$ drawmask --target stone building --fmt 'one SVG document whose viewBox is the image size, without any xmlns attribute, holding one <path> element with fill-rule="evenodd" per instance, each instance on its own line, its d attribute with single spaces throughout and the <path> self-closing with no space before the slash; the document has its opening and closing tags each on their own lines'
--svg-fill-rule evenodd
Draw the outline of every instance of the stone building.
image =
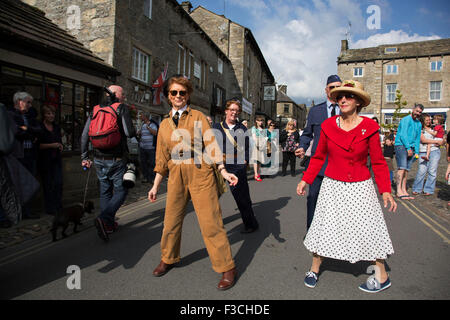
<svg viewBox="0 0 450 320">
<path fill-rule="evenodd" d="M 306 123 L 306 118 L 307 114 L 306 105 L 302 104 L 299 105 L 292 100 L 287 94 L 287 86 L 285 85 L 278 86 L 276 105 L 277 115 L 277 120 L 280 130 L 284 129 L 288 121 L 292 119 L 296 120 L 298 129 L 303 129 Z"/>
<path fill-rule="evenodd" d="M 234 22 L 222 15 L 217 14 L 199 6 L 189 14 L 201 27 L 225 54 L 230 60 L 233 66 L 235 74 L 239 84 L 239 90 L 235 92 L 238 97 L 243 99 L 244 111 L 241 116 L 244 119 L 248 119 L 253 120 L 256 113 L 264 116 L 268 119 L 276 119 L 276 107 L 275 98 L 272 100 L 264 100 L 264 86 L 275 86 L 274 78 L 254 37 L 251 30 Z M 189 6 L 190 1 L 184 1 L 182 5 Z"/>
<path fill-rule="evenodd" d="M 182 74 L 191 79 L 194 84 L 194 93 L 191 98 L 191 106 L 207 114 L 213 115 L 220 114 L 227 98 L 239 93 L 239 87 L 233 72 L 232 64 L 228 58 L 191 17 L 176 0 L 136 0 L 130 1 L 108 0 L 62 0 L 57 2 L 49 0 L 23 0 L 45 11 L 47 17 L 74 36 L 87 47 L 121 72 L 121 76 L 117 77 L 116 83 L 124 87 L 127 93 L 127 103 L 141 110 L 151 111 L 153 117 L 159 118 L 168 112 L 169 108 L 165 100 L 160 104 L 152 100 L 157 92 L 152 85 L 168 65 L 167 75 Z"/>
<path fill-rule="evenodd" d="M 450 39 L 436 40 L 385 45 L 371 48 L 355 49 L 349 49 L 347 40 L 342 40 L 341 50 L 338 60 L 338 73 L 342 79 L 352 79 L 362 82 L 372 99 L 371 105 L 363 111 L 367 116 L 375 116 L 384 123 L 391 123 L 393 114 L 396 107 L 394 103 L 396 90 L 400 90 L 403 96 L 401 100 L 405 100 L 409 103 L 401 112 L 409 112 L 414 103 L 421 103 L 425 108 L 424 112 L 432 115 L 441 114 L 445 117 L 448 129 L 450 123 L 448 117 L 450 108 L 450 93 L 448 89 L 450 84 Z"/>
<path fill-rule="evenodd" d="M 56 121 L 62 129 L 63 154 L 64 202 L 82 201 L 86 175 L 81 174 L 80 151 L 80 142 L 81 132 L 90 108 L 100 103 L 103 93 L 102 87 L 113 82 L 120 73 L 85 47 L 72 36 L 45 17 L 45 12 L 17 0 L 2 0 L 0 7 L 0 83 L 0 102 L 9 107 L 13 107 L 13 94 L 19 91 L 26 91 L 34 97 L 33 106 L 39 114 L 43 105 L 52 105 L 56 110 Z M 91 188 L 97 188 L 93 178 L 90 182 Z M 39 196 L 37 202 L 39 206 Z"/>
</svg>

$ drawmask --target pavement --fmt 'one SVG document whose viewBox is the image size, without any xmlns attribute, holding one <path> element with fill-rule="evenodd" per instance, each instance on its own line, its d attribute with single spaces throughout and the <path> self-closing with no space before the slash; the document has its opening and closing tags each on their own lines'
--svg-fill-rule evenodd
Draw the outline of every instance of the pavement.
<svg viewBox="0 0 450 320">
<path fill-rule="evenodd" d="M 50 230 L 52 225 L 53 217 L 44 213 L 40 213 L 40 219 L 30 220 L 22 220 L 18 224 L 6 229 L 0 228 L 0 250 L 24 243 L 35 243 L 39 237 L 43 241 L 47 241 L 51 240 L 51 235 Z M 413 200 L 402 200 L 421 210 L 435 214 L 450 223 L 450 208 L 447 203 L 450 202 L 450 187 L 445 180 L 444 176 L 447 168 L 446 154 L 442 151 L 438 169 L 438 175 L 435 193 L 430 196 L 419 195 Z M 148 192 L 152 185 L 148 183 L 142 183 L 139 178 L 134 188 L 130 190 L 123 207 L 129 206 L 138 202 L 146 201 Z M 94 214 L 85 214 L 81 221 L 83 224 L 78 231 L 82 231 L 93 225 L 94 218 L 98 215 L 99 209 L 99 201 L 98 197 L 89 198 L 89 195 L 86 199 L 94 201 Z M 408 186 L 409 192 L 414 180 L 417 169 L 417 163 L 415 163 L 408 177 Z M 158 197 L 163 197 L 167 189 L 167 179 L 162 182 Z M 297 175 L 300 179 L 300 174 L 304 168 L 299 166 L 299 161 L 297 161 Z M 248 170 L 249 180 L 253 178 L 253 171 Z M 69 226 L 67 233 L 69 236 L 72 232 L 72 226 Z M 58 234 L 59 239 L 61 236 L 59 227 Z M 92 195 L 97 195 L 97 192 L 93 192 Z M 393 195 L 395 193 L 393 188 Z"/>
</svg>

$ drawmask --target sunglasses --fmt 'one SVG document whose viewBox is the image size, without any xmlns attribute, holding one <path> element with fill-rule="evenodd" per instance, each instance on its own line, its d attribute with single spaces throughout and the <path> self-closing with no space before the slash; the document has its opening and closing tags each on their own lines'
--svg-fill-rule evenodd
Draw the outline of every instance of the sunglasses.
<svg viewBox="0 0 450 320">
<path fill-rule="evenodd" d="M 340 86 L 329 86 L 328 89 L 331 90 L 338 87 Z"/>
<path fill-rule="evenodd" d="M 187 93 L 187 91 L 182 90 L 178 91 L 176 90 L 172 90 L 168 92 L 170 93 L 170 95 L 175 97 L 175 95 L 176 97 L 179 92 L 180 96 L 184 97 Z"/>
<path fill-rule="evenodd" d="M 342 99 L 344 96 L 347 99 L 355 99 L 356 96 L 354 94 L 348 93 L 341 93 L 343 94 L 339 94 L 336 99 L 336 101 L 338 101 Z"/>
</svg>

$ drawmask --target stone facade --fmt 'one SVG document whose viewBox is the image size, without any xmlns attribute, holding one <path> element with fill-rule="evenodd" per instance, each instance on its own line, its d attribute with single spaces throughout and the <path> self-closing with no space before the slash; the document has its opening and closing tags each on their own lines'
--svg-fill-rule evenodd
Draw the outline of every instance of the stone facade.
<svg viewBox="0 0 450 320">
<path fill-rule="evenodd" d="M 276 119 L 276 108 L 275 101 L 263 101 L 263 89 L 264 85 L 274 85 L 274 79 L 257 43 L 250 30 L 230 20 L 224 16 L 216 14 L 200 6 L 190 13 L 191 17 L 195 20 L 231 61 L 242 94 L 242 98 L 252 103 L 252 113 L 250 114 L 243 112 L 242 118 L 253 120 L 255 114 L 262 114 L 267 118 Z"/>
<path fill-rule="evenodd" d="M 382 118 L 383 123 L 389 122 L 396 105 L 388 99 L 393 97 L 392 93 L 388 98 L 388 89 L 397 88 L 403 95 L 402 100 L 407 101 L 408 105 L 404 108 L 404 112 L 408 112 L 415 103 L 421 103 L 425 108 L 424 112 L 431 114 L 443 114 L 447 122 L 445 127 L 449 128 L 450 122 L 450 93 L 448 89 L 450 84 L 450 39 L 437 40 L 399 44 L 385 45 L 374 48 L 356 49 L 348 49 L 348 43 L 343 39 L 341 53 L 338 59 L 338 74 L 343 79 L 353 79 L 361 82 L 371 97 L 371 104 L 362 112 L 367 115 Z M 440 85 L 440 98 L 435 100 L 430 91 L 430 87 Z M 431 67 L 438 63 L 442 63 L 440 71 L 431 71 Z M 362 72 L 361 76 L 355 76 L 355 68 Z"/>
<path fill-rule="evenodd" d="M 226 99 L 241 92 L 230 61 L 226 56 L 175 0 L 137 0 L 129 1 L 107 0 L 61 0 L 56 6 L 54 1 L 46 0 L 25 0 L 43 10 L 47 16 L 62 28 L 68 29 L 67 14 L 70 6 L 78 6 L 80 15 L 80 28 L 68 30 L 96 54 L 112 65 L 122 73 L 116 83 L 124 87 L 127 93 L 127 103 L 135 105 L 139 109 L 149 111 L 155 115 L 163 116 L 170 109 L 165 101 L 160 105 L 153 105 L 152 92 L 152 85 L 168 64 L 168 76 L 179 73 L 183 73 L 192 80 L 195 86 L 191 101 L 193 107 L 218 118 Z M 136 49 L 148 58 L 145 81 L 137 79 L 133 74 L 133 55 Z M 203 86 L 194 76 L 194 70 L 201 72 Z M 222 63 L 222 73 L 219 73 L 219 58 Z M 185 51 L 180 59 L 180 47 Z M 180 70 L 180 63 L 186 67 Z M 151 13 L 149 13 L 149 3 L 151 3 Z"/>
<path fill-rule="evenodd" d="M 285 128 L 287 122 L 292 119 L 296 120 L 298 129 L 303 129 L 306 123 L 307 109 L 305 104 L 296 104 L 287 94 L 287 85 L 280 85 L 278 88 L 276 104 L 277 116 L 277 121 L 279 125 L 279 129 L 281 130 Z"/>
</svg>

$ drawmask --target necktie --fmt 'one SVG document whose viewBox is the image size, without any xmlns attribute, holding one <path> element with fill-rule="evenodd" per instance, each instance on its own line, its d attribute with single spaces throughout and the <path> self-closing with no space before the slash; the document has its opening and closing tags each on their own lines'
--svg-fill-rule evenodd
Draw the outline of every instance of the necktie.
<svg viewBox="0 0 450 320">
<path fill-rule="evenodd" d="M 331 112 L 331 117 L 335 116 L 336 114 L 336 106 L 337 105 L 333 104 L 330 106 L 332 107 Z"/>
<path fill-rule="evenodd" d="M 176 126 L 178 126 L 179 115 L 177 111 L 174 116 L 172 118 Z"/>
</svg>

